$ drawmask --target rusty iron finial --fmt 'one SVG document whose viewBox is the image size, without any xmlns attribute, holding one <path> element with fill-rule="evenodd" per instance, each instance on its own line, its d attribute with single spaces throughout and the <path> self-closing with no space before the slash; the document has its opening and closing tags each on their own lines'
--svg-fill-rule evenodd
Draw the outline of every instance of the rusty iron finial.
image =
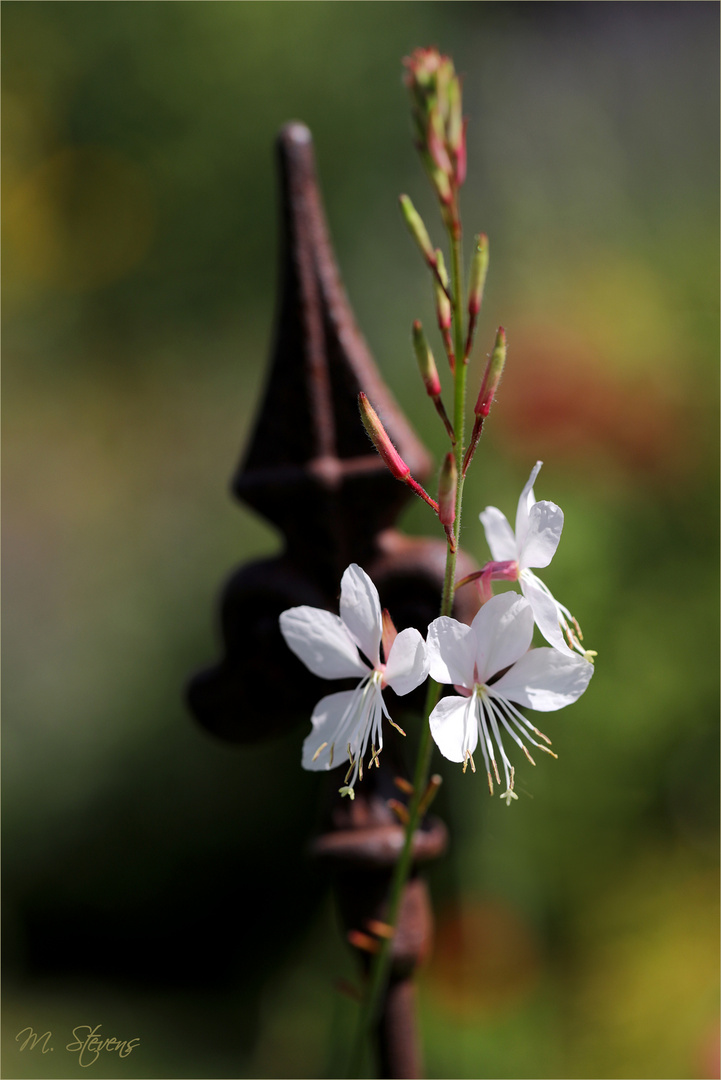
<svg viewBox="0 0 721 1080">
<path fill-rule="evenodd" d="M 301 604 L 336 609 L 341 572 L 352 562 L 360 563 L 373 579 L 399 630 L 412 624 L 423 631 L 437 614 L 445 567 L 445 541 L 405 537 L 392 526 L 411 492 L 393 478 L 372 446 L 358 417 L 357 397 L 361 389 L 371 398 L 396 446 L 416 477 L 423 479 L 431 471 L 431 460 L 383 383 L 352 314 L 332 252 L 316 178 L 311 133 L 302 123 L 290 123 L 281 130 L 277 143 L 281 191 L 281 241 L 278 308 L 270 374 L 249 449 L 233 480 L 233 492 L 280 529 L 286 541 L 283 555 L 243 566 L 227 581 L 221 603 L 222 660 L 191 679 L 187 695 L 191 711 L 204 728 L 236 743 L 262 740 L 307 717 L 317 698 L 317 681 L 286 647 L 278 629 L 278 615 L 288 607 Z M 470 622 L 476 602 L 471 590 L 464 590 L 457 600 L 456 616 Z M 461 553 L 459 575 L 471 572 L 476 565 Z M 272 701 L 264 689 L 273 685 Z"/>
<path fill-rule="evenodd" d="M 316 180 L 311 134 L 301 123 L 284 126 L 277 142 L 281 187 L 281 242 L 279 299 L 271 367 L 263 401 L 247 453 L 233 480 L 233 493 L 278 527 L 286 540 L 282 555 L 240 567 L 226 584 L 221 601 L 222 659 L 190 680 L 187 693 L 190 709 L 201 725 L 216 735 L 240 743 L 263 740 L 307 719 L 320 695 L 318 681 L 290 651 L 281 637 L 277 618 L 284 609 L 302 604 L 336 610 L 341 575 L 350 562 L 360 563 L 373 580 L 398 629 L 413 625 L 425 633 L 429 622 L 438 615 L 446 561 L 446 540 L 406 537 L 393 524 L 411 493 L 390 474 L 366 435 L 358 413 L 358 392 L 364 391 L 381 417 L 388 433 L 415 477 L 421 480 L 431 472 L 431 460 L 382 381 L 353 317 L 333 255 Z M 369 769 L 353 800 L 340 800 L 336 781 L 328 804 L 327 831 L 312 844 L 315 857 L 333 867 L 342 915 L 350 932 L 383 918 L 392 868 L 402 846 L 403 829 L 389 808 L 394 775 L 403 771 L 386 746 L 378 769 Z M 431 911 L 425 884 L 415 872 L 404 892 L 394 941 L 391 976 L 377 1032 L 384 1076 L 416 1076 L 420 1067 L 414 1027 L 412 972 L 431 942 Z M 446 829 L 440 822 L 427 818 L 414 840 L 416 863 L 438 856 L 445 849 Z M 469 623 L 478 606 L 473 590 L 462 590 L 453 609 L 456 617 Z M 476 569 L 476 563 L 459 551 L 458 572 L 461 577 Z M 422 710 L 422 695 L 404 698 L 405 706 Z"/>
</svg>

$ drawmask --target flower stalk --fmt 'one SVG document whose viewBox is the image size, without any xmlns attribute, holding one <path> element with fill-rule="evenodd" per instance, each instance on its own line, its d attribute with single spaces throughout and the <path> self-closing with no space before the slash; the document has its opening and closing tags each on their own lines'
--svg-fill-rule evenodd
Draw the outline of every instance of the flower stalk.
<svg viewBox="0 0 721 1080">
<path fill-rule="evenodd" d="M 368 956 L 368 967 L 348 1076 L 360 1077 L 365 1049 L 377 1025 L 390 978 L 395 930 L 413 861 L 414 837 L 440 785 L 440 776 L 430 774 L 434 741 L 443 756 L 477 772 L 473 754 L 482 758 L 491 795 L 498 784 L 508 805 L 516 800 L 515 769 L 506 751 L 511 742 L 535 765 L 529 746 L 555 757 L 548 739 L 518 708 L 553 711 L 576 701 L 590 683 L 595 653 L 584 648 L 579 624 L 533 571 L 549 564 L 561 535 L 564 514 L 553 502 L 535 500 L 533 485 L 542 463 L 537 463 L 519 498 L 515 532 L 499 509 L 489 506 L 479 515 L 493 558 L 480 570 L 456 582 L 465 478 L 496 394 L 506 361 L 506 333 L 500 326 L 475 401 L 470 439 L 465 439 L 468 365 L 484 294 L 489 250 L 486 234 L 476 235 L 467 294 L 464 287 L 463 241 L 458 195 L 466 172 L 466 123 L 462 115 L 460 82 L 449 59 L 433 49 L 419 49 L 406 62 L 417 148 L 436 195 L 448 242 L 449 267 L 407 195 L 400 199 L 404 219 L 432 276 L 437 320 L 453 383 L 452 421 L 443 407 L 441 382 L 433 354 L 419 321 L 413 322 L 412 345 L 425 390 L 442 419 L 450 442 L 440 473 L 437 502 L 417 483 L 364 393 L 359 394 L 359 411 L 367 433 L 392 475 L 408 486 L 433 509 L 446 536 L 446 560 L 439 616 L 429 626 L 426 641 L 415 627 L 397 632 L 387 611 L 382 611 L 376 586 L 356 563 L 347 568 L 341 583 L 340 616 L 302 606 L 282 613 L 279 624 L 287 643 L 310 670 L 326 678 L 359 677 L 357 688 L 322 697 L 311 716 L 312 730 L 304 742 L 303 766 L 319 770 L 350 761 L 341 794 L 354 798 L 354 785 L 378 760 L 383 744 L 383 719 L 405 735 L 389 714 L 382 694 L 387 686 L 401 696 L 426 682 L 426 698 L 412 782 L 396 777 L 396 787 L 407 799 L 391 798 L 386 804 L 403 828 L 403 845 L 392 872 L 383 922 L 350 931 L 349 941 Z M 452 618 L 456 589 L 475 581 L 481 605 L 470 626 Z M 521 591 L 493 595 L 493 581 L 517 582 Z M 530 649 L 535 626 L 543 633 L 548 646 Z M 441 697 L 442 685 L 451 685 L 456 693 Z"/>
<path fill-rule="evenodd" d="M 451 449 L 444 462 L 437 512 L 447 534 L 447 557 L 439 615 L 450 616 L 453 606 L 464 480 L 466 386 L 468 366 L 465 346 L 472 336 L 464 327 L 462 234 L 457 194 L 465 176 L 465 123 L 462 118 L 460 83 L 450 60 L 433 50 L 418 50 L 405 62 L 408 69 L 406 81 L 413 101 L 417 147 L 438 197 L 441 217 L 446 228 L 450 250 L 450 282 L 441 251 L 433 250 L 427 230 L 407 197 L 401 200 L 404 217 L 434 277 L 437 316 L 453 379 L 453 411 Z M 386 923 L 396 927 L 403 892 L 412 867 L 413 841 L 418 826 L 439 785 L 429 778 L 433 745 L 429 720 L 440 699 L 441 683 L 429 677 L 417 757 L 408 805 L 403 848 L 395 865 L 389 893 Z M 359 1077 L 364 1048 L 375 1025 L 390 974 L 392 937 L 381 940 L 371 962 L 352 1053 L 350 1076 Z M 469 323 L 478 317 L 487 267 L 488 246 L 478 239 L 473 267 Z M 427 389 L 432 378 L 426 356 L 422 361 L 415 346 L 419 366 L 427 365 L 424 380 Z M 372 429 L 365 427 L 382 454 Z M 463 358 L 465 362 L 456 364 L 456 357 Z M 397 476 L 407 482 L 408 476 Z"/>
</svg>

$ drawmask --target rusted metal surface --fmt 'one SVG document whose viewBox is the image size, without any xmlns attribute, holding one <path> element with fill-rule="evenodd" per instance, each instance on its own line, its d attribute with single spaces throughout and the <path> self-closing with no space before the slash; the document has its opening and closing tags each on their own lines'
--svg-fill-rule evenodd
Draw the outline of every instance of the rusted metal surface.
<svg viewBox="0 0 721 1080">
<path fill-rule="evenodd" d="M 360 564 L 373 579 L 399 630 L 414 625 L 423 632 L 438 613 L 446 558 L 446 540 L 404 536 L 394 525 L 411 492 L 392 477 L 369 441 L 358 416 L 357 393 L 365 391 L 414 476 L 421 482 L 431 473 L 432 461 L 383 383 L 352 314 L 333 255 L 316 179 L 311 134 L 305 126 L 293 122 L 282 129 L 277 142 L 281 207 L 281 240 L 278 306 L 268 382 L 248 449 L 233 479 L 233 493 L 277 527 L 285 540 L 282 555 L 242 566 L 228 580 L 221 599 L 222 656 L 216 664 L 190 679 L 187 702 L 198 723 L 215 735 L 241 744 L 262 740 L 308 720 L 314 704 L 325 690 L 283 643 L 277 617 L 287 608 L 302 604 L 336 610 L 341 574 L 352 561 Z M 369 769 L 352 802 L 337 795 L 338 782 L 330 789 L 327 828 L 313 843 L 314 855 L 332 870 L 346 927 L 362 929 L 369 919 L 382 919 L 391 871 L 402 844 L 403 829 L 388 807 L 395 773 L 404 771 L 386 748 L 379 769 Z M 426 886 L 418 875 L 409 881 L 394 942 L 392 976 L 379 1031 L 383 1076 L 419 1076 L 420 1063 L 414 1033 L 411 975 L 430 945 L 431 915 Z M 443 852 L 447 834 L 441 822 L 426 821 L 414 840 L 416 865 Z M 478 605 L 472 590 L 462 590 L 453 612 L 459 620 L 470 621 Z M 422 690 L 399 701 L 388 691 L 389 708 L 422 709 Z M 460 551 L 457 572 L 462 577 L 478 567 Z"/>
</svg>

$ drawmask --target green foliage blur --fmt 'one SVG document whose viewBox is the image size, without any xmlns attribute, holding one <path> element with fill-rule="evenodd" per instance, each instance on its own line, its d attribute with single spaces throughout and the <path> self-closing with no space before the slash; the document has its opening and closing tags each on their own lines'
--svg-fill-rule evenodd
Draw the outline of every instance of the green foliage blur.
<svg viewBox="0 0 721 1080">
<path fill-rule="evenodd" d="M 482 778 L 436 760 L 445 781 L 437 805 L 452 834 L 451 852 L 430 873 L 437 920 L 435 953 L 420 974 L 421 1021 L 428 1077 L 708 1078 L 718 1074 L 718 5 L 710 3 L 253 2 L 2 2 L 4 428 L 4 1077 L 85 1076 L 79 1057 L 64 1049 L 77 1025 L 101 1025 L 103 1036 L 141 1040 L 131 1055 L 94 1062 L 95 1077 L 313 1077 L 339 1075 L 354 1009 L 333 987 L 356 972 L 340 936 L 325 880 L 304 853 L 317 819 L 321 787 L 299 767 L 303 729 L 248 749 L 218 743 L 193 724 L 181 697 L 188 675 L 218 657 L 214 609 L 223 579 L 240 563 L 278 551 L 279 537 L 227 493 L 260 393 L 271 338 L 276 266 L 274 134 L 289 118 L 311 126 L 331 230 L 348 293 L 381 371 L 427 445 L 440 455 L 445 436 L 415 374 L 409 331 L 414 318 L 433 325 L 432 292 L 396 206 L 398 193 L 408 192 L 441 242 L 431 196 L 414 154 L 400 59 L 418 46 L 437 44 L 463 74 L 470 171 L 462 202 L 466 232 L 490 235 L 490 271 L 470 386 L 502 323 L 510 340 L 507 370 L 466 487 L 463 546 L 480 561 L 488 557 L 477 513 L 491 503 L 511 517 L 533 462 L 544 460 L 535 493 L 563 506 L 566 532 L 545 581 L 578 618 L 598 659 L 588 694 L 544 725 L 560 758 L 517 768 L 518 801 L 510 808 L 489 797 Z M 40 1049 L 20 1051 L 15 1035 L 28 1026 L 55 1035 L 51 1069 Z M 409 532 L 432 533 L 437 523 L 419 502 L 402 523 Z"/>
</svg>

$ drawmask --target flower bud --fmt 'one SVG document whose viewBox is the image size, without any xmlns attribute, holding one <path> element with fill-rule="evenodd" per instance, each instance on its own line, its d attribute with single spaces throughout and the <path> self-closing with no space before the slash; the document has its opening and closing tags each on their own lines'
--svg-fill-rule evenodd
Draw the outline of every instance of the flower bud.
<svg viewBox="0 0 721 1080">
<path fill-rule="evenodd" d="M 452 307 L 451 302 L 444 288 L 442 287 L 441 282 L 445 283 L 447 288 L 448 278 L 442 253 L 438 248 L 435 253 L 436 264 L 438 269 L 438 278 L 434 278 L 434 286 L 437 317 L 440 330 L 449 330 L 452 324 Z"/>
<path fill-rule="evenodd" d="M 436 249 L 435 251 L 436 269 L 438 278 L 445 292 L 448 294 L 450 290 L 450 280 L 446 269 L 445 262 L 441 249 Z"/>
<path fill-rule="evenodd" d="M 398 479 L 404 481 L 410 476 L 410 468 L 403 460 L 393 445 L 378 416 L 365 395 L 362 391 L 359 395 L 359 407 L 362 422 L 376 449 L 393 475 Z"/>
<path fill-rule="evenodd" d="M 461 88 L 452 60 L 434 48 L 419 48 L 403 61 L 407 70 L 405 82 L 411 94 L 414 126 L 418 150 L 442 203 L 450 203 L 453 188 L 462 185 L 465 174 L 465 128 L 462 115 Z"/>
<path fill-rule="evenodd" d="M 476 237 L 476 243 L 470 271 L 468 311 L 471 316 L 476 316 L 480 311 L 488 268 L 489 258 L 488 238 L 484 233 Z"/>
<path fill-rule="evenodd" d="M 487 417 L 502 374 L 506 357 L 506 337 L 504 328 L 500 326 L 497 336 L 495 346 L 487 365 L 479 394 L 474 410 L 476 417 Z"/>
<path fill-rule="evenodd" d="M 401 195 L 399 200 L 404 219 L 410 231 L 426 260 L 431 266 L 435 266 L 436 258 L 435 252 L 426 228 L 420 216 L 407 195 Z"/>
<path fill-rule="evenodd" d="M 453 453 L 448 452 L 444 460 L 439 481 L 438 514 L 440 522 L 445 526 L 451 526 L 455 520 L 456 506 L 457 476 L 456 462 Z"/>
<path fill-rule="evenodd" d="M 427 392 L 430 397 L 435 398 L 441 394 L 441 385 L 435 361 L 420 322 L 416 320 L 413 324 L 413 345 L 420 372 Z"/>
</svg>

